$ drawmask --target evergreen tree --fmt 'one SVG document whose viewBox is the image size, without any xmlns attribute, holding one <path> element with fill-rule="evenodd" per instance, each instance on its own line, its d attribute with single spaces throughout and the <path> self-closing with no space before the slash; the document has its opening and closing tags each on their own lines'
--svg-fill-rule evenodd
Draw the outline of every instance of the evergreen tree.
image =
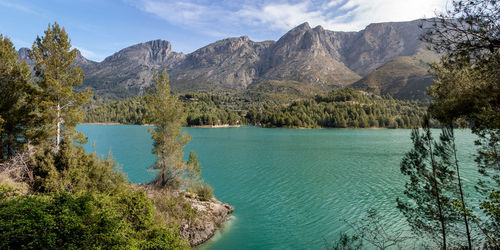
<svg viewBox="0 0 500 250">
<path fill-rule="evenodd" d="M 72 141 L 75 139 L 82 140 L 84 135 L 75 131 L 75 127 L 83 118 L 83 114 L 82 105 L 86 103 L 91 95 L 90 89 L 86 92 L 74 92 L 74 88 L 80 85 L 84 77 L 83 72 L 80 67 L 74 65 L 75 60 L 77 53 L 76 49 L 71 49 L 70 41 L 65 29 L 54 23 L 53 25 L 49 25 L 43 37 L 37 37 L 30 51 L 30 57 L 35 64 L 34 68 L 35 74 L 35 80 L 40 89 L 39 103 L 43 119 L 46 123 L 41 130 L 44 134 L 44 136 L 53 140 L 53 144 L 57 153 L 61 139 Z"/>
<path fill-rule="evenodd" d="M 423 134 L 417 129 L 412 130 L 411 138 L 413 143 L 413 147 L 404 157 L 401 163 L 401 173 L 410 178 L 406 184 L 404 193 L 407 199 L 397 199 L 397 206 L 403 213 L 415 233 L 420 236 L 426 236 L 432 239 L 441 247 L 445 249 L 449 246 L 449 236 L 453 222 L 457 220 L 457 214 L 452 202 L 455 193 L 454 178 L 454 172 L 446 163 L 447 159 L 443 159 L 437 152 L 435 148 L 436 146 L 430 130 L 428 117 L 424 117 L 423 128 Z M 441 238 L 434 238 L 439 235 Z"/>
<path fill-rule="evenodd" d="M 483 211 L 483 216 L 477 216 L 483 220 L 483 226 L 486 238 L 484 242 L 490 247 L 499 247 L 494 239 L 500 238 L 500 209 L 488 209 L 492 207 L 500 207 L 500 201 L 494 197 L 499 193 L 500 179 L 500 32 L 500 2 L 489 0 L 477 1 L 455 0 L 451 9 L 436 18 L 423 38 L 434 49 L 444 55 L 440 62 L 432 65 L 432 72 L 436 79 L 429 92 L 434 101 L 429 109 L 432 115 L 442 123 L 446 125 L 456 124 L 461 120 L 467 121 L 473 131 L 479 138 L 475 143 L 478 147 L 476 160 L 479 172 L 483 177 L 478 182 L 477 189 L 486 196 L 480 207 Z"/>
<path fill-rule="evenodd" d="M 465 202 L 462 181 L 460 175 L 460 170 L 457 157 L 457 151 L 456 147 L 455 142 L 454 130 L 452 126 L 448 126 L 443 128 L 440 137 L 440 142 L 436 146 L 436 150 L 439 157 L 443 158 L 443 163 L 447 166 L 455 166 L 457 184 L 460 196 L 459 204 L 459 208 L 462 214 L 464 221 L 465 228 L 465 232 L 467 237 L 468 248 L 472 250 L 472 246 L 471 235 L 469 225 L 468 210 Z"/>
<path fill-rule="evenodd" d="M 26 141 L 30 139 L 28 128 L 30 128 L 33 116 L 34 102 L 30 101 L 30 95 L 34 90 L 34 86 L 31 80 L 31 76 L 30 69 L 26 62 L 20 60 L 16 51 L 11 41 L 6 37 L 0 34 L 0 92 L 2 96 L 0 100 L 0 160 L 9 157 L 19 150 Z"/>
<path fill-rule="evenodd" d="M 186 170 L 186 164 L 183 160 L 183 147 L 190 141 L 190 137 L 186 132 L 181 133 L 182 124 L 184 120 L 184 112 L 182 106 L 177 97 L 171 93 L 168 76 L 165 70 L 159 75 L 155 73 L 153 85 L 146 97 L 148 105 L 148 116 L 150 123 L 156 127 L 150 130 L 154 143 L 153 153 L 157 156 L 157 160 L 151 168 L 159 171 L 154 183 L 160 186 L 166 186 L 176 188 L 182 184 L 182 177 Z"/>
</svg>

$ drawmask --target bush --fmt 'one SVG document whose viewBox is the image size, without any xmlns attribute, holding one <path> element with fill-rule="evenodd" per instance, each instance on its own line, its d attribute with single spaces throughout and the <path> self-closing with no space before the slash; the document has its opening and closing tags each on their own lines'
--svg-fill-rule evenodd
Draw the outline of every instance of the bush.
<svg viewBox="0 0 500 250">
<path fill-rule="evenodd" d="M 58 191 L 69 192 L 89 191 L 104 192 L 115 192 L 127 185 L 127 181 L 123 174 L 113 167 L 117 164 L 113 159 L 109 157 L 103 160 L 94 154 L 86 154 L 83 147 L 63 142 L 58 153 L 54 155 L 50 147 L 43 147 L 38 150 L 33 157 L 32 161 L 34 173 L 34 180 L 33 189 L 37 192 L 54 192 Z"/>
<path fill-rule="evenodd" d="M 182 193 L 175 192 L 171 192 L 166 189 L 157 189 L 153 192 L 153 197 L 152 201 L 154 205 L 157 212 L 154 219 L 159 222 L 163 225 L 170 227 L 178 227 L 187 223 L 191 227 L 196 220 L 199 214 L 198 210 L 192 207 L 192 203 L 186 199 Z"/>
<path fill-rule="evenodd" d="M 20 196 L 0 203 L 0 249 L 35 248 L 52 249 L 65 248 L 102 248 L 106 249 L 113 248 L 152 248 L 169 249 L 188 248 L 188 243 L 181 237 L 175 229 L 171 229 L 154 222 L 153 218 L 154 214 L 151 203 L 143 191 L 133 191 L 111 195 L 88 193 L 73 194 L 64 192 L 47 196 Z"/>
<path fill-rule="evenodd" d="M 209 185 L 203 182 L 205 181 L 202 180 L 192 185 L 188 190 L 188 191 L 193 192 L 196 194 L 197 194 L 198 198 L 203 201 L 207 201 L 213 198 L 213 188 Z"/>
</svg>

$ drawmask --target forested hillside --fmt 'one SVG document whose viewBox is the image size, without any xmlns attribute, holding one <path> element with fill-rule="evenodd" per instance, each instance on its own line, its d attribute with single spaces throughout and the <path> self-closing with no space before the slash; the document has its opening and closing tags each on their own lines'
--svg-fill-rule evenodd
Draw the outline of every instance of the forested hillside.
<svg viewBox="0 0 500 250">
<path fill-rule="evenodd" d="M 420 101 L 404 101 L 396 100 L 388 96 L 382 97 L 372 94 L 351 89 L 338 89 L 325 94 L 286 103 L 275 102 L 271 99 L 257 101 L 251 96 L 245 96 L 240 94 L 222 93 L 218 94 L 206 93 L 191 93 L 178 96 L 183 104 L 187 114 L 185 126 L 209 125 L 258 125 L 266 127 L 313 128 L 368 128 L 372 127 L 391 128 L 409 128 L 417 126 L 423 114 L 425 103 Z M 89 108 L 86 115 L 85 122 L 98 123 L 148 124 L 145 115 L 146 102 L 143 97 L 127 98 L 122 101 L 112 102 L 96 108 Z"/>
</svg>

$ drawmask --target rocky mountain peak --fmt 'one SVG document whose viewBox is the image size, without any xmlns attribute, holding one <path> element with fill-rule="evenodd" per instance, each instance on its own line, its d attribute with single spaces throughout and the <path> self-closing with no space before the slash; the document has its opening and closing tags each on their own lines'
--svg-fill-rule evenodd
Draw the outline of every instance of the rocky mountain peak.
<svg viewBox="0 0 500 250">
<path fill-rule="evenodd" d="M 324 30 L 324 28 L 320 25 L 316 26 L 313 30 L 319 32 L 323 32 Z"/>
<path fill-rule="evenodd" d="M 270 80 L 311 84 L 324 88 L 345 86 L 360 79 L 397 57 L 413 55 L 425 45 L 418 39 L 422 31 L 418 27 L 422 20 L 407 22 L 397 22 L 370 24 L 364 30 L 357 32 L 339 32 L 326 30 L 321 26 L 312 27 L 306 22 L 290 30 L 277 41 L 254 42 L 247 36 L 228 38 L 214 42 L 186 55 L 172 51 L 171 43 L 164 40 L 155 40 L 137 44 L 120 50 L 99 63 L 90 61 L 79 54 L 75 63 L 83 67 L 86 77 L 83 85 L 93 87 L 96 93 L 105 93 L 120 97 L 141 94 L 144 87 L 151 84 L 153 73 L 166 69 L 170 76 L 172 87 L 177 90 L 247 89 L 250 85 Z M 20 59 L 27 60 L 27 49 L 20 49 L 19 54 Z M 415 67 L 406 67 L 402 72 L 414 71 Z M 406 60 L 395 60 L 391 65 L 400 64 Z M 380 74 L 385 80 L 387 74 Z"/>
<path fill-rule="evenodd" d="M 310 30 L 311 28 L 308 22 L 305 22 L 297 26 L 291 30 L 289 31 L 299 31 Z"/>
<path fill-rule="evenodd" d="M 122 61 L 132 61 L 132 60 L 141 64 L 149 65 L 152 64 L 161 64 L 166 63 L 166 60 L 176 53 L 172 51 L 170 42 L 162 40 L 154 40 L 143 43 L 140 43 L 123 49 L 109 57 L 105 58 L 103 62 Z"/>
</svg>

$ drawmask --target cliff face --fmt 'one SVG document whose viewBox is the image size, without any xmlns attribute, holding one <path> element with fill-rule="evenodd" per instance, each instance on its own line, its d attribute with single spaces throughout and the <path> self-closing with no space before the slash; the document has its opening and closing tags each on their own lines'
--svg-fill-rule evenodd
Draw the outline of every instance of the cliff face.
<svg viewBox="0 0 500 250">
<path fill-rule="evenodd" d="M 422 20 L 407 22 L 395 22 L 371 24 L 359 32 L 338 32 L 326 30 L 319 26 L 312 28 L 306 23 L 300 25 L 286 33 L 277 41 L 254 42 L 245 36 L 225 39 L 215 42 L 186 55 L 172 51 L 170 42 L 160 40 L 151 41 L 131 46 L 118 52 L 98 63 L 90 61 L 79 55 L 76 63 L 82 67 L 87 77 L 84 81 L 84 87 L 91 86 L 97 94 L 119 98 L 142 94 L 145 88 L 151 84 L 153 73 L 166 69 L 170 76 L 170 83 L 176 91 L 199 90 L 242 90 L 262 82 L 275 81 L 301 83 L 312 85 L 322 88 L 347 86 L 367 76 L 376 69 L 398 57 L 416 55 L 424 46 L 419 39 L 421 32 L 418 26 Z M 19 53 L 20 57 L 26 59 L 25 49 L 21 49 Z M 394 82 L 394 78 L 387 81 Z"/>
<path fill-rule="evenodd" d="M 230 38 L 219 41 L 199 49 L 194 52 L 187 55 L 185 59 L 178 67 L 174 68 L 170 71 L 172 85 L 180 89 L 212 89 L 216 88 L 223 89 L 245 89 L 250 84 L 259 79 L 258 64 L 262 56 L 274 42 L 270 41 L 260 42 L 253 42 L 247 36 L 236 38 Z"/>
<path fill-rule="evenodd" d="M 346 44 L 343 54 L 347 66 L 357 73 L 362 76 L 366 76 L 375 69 L 379 67 L 398 56 L 409 56 L 415 54 L 424 44 L 418 39 L 422 32 L 418 26 L 422 21 L 418 20 L 417 21 L 384 23 L 371 24 L 358 33 L 356 37 Z"/>
<path fill-rule="evenodd" d="M 329 35 L 321 26 L 311 29 L 308 23 L 304 23 L 288 32 L 282 37 L 268 50 L 260 64 L 261 72 L 261 78 L 264 80 L 287 80 L 303 82 L 310 82 L 322 85 L 334 85 L 338 87 L 351 83 L 361 78 L 350 69 L 341 61 L 341 57 L 337 49 L 334 45 Z"/>
</svg>

